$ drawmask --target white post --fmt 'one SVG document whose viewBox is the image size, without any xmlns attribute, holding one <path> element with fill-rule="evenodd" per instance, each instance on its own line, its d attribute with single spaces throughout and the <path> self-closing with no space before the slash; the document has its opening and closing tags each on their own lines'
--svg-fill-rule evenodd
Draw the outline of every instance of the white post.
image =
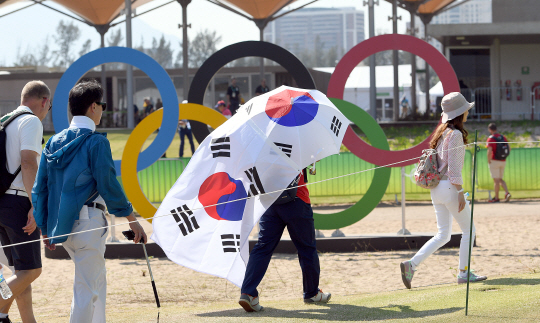
<svg viewBox="0 0 540 323">
<path fill-rule="evenodd" d="M 118 242 L 120 241 L 116 238 L 115 231 L 115 216 L 112 214 L 108 213 L 108 210 L 106 214 L 109 215 L 111 221 L 109 226 L 110 228 L 110 236 L 107 242 Z"/>
<path fill-rule="evenodd" d="M 134 106 L 133 99 L 133 68 L 131 64 L 126 64 L 126 79 L 127 111 L 127 125 L 128 129 L 134 129 L 135 126 L 134 119 L 135 118 L 133 106 Z M 132 14 L 131 5 L 131 0 L 125 0 L 126 24 L 126 48 L 132 48 L 132 27 L 131 18 Z"/>
<path fill-rule="evenodd" d="M 397 235 L 398 234 L 403 235 L 410 235 L 411 233 L 406 229 L 405 222 L 405 176 L 405 167 L 401 167 L 401 199 L 402 219 L 402 229 L 398 231 Z"/>
</svg>

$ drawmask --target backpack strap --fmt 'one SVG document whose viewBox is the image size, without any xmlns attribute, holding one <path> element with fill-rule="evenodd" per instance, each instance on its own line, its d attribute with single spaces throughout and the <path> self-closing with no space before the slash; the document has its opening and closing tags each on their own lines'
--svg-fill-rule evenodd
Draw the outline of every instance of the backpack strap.
<svg viewBox="0 0 540 323">
<path fill-rule="evenodd" d="M 1 128 L 4 129 L 13 121 L 17 118 L 22 115 L 29 114 L 34 115 L 34 113 L 27 111 L 19 111 L 10 116 L 8 119 L 2 122 L 1 123 Z M 13 175 L 16 176 L 20 173 L 21 169 L 21 165 L 20 165 Z"/>
<path fill-rule="evenodd" d="M 7 120 L 3 121 L 1 124 L 3 128 L 7 127 L 8 125 L 18 117 L 22 115 L 29 114 L 34 115 L 34 113 L 27 111 L 19 111 L 10 116 Z"/>
</svg>

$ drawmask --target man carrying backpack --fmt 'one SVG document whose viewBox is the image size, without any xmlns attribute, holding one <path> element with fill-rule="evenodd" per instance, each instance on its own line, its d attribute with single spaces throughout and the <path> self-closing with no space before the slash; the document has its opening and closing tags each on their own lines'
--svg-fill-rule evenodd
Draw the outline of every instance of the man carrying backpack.
<svg viewBox="0 0 540 323">
<path fill-rule="evenodd" d="M 33 214 L 34 210 L 31 193 L 38 168 L 42 147 L 43 126 L 41 122 L 46 116 L 51 107 L 51 92 L 45 83 L 41 81 L 31 81 L 24 86 L 21 95 L 21 106 L 12 112 L 0 118 L 3 129 L 0 151 L 0 180 L 2 188 L 0 192 L 0 239 L 3 246 L 40 239 L 40 233 L 36 225 Z M 14 266 L 15 274 L 7 280 L 13 296 L 7 300 L 0 299 L 0 322 L 11 322 L 7 316 L 11 303 L 16 299 L 23 322 L 36 322 L 33 314 L 32 307 L 31 283 L 39 277 L 42 269 L 40 243 L 35 242 L 4 248 L 10 266 Z"/>
<path fill-rule="evenodd" d="M 510 148 L 506 138 L 497 132 L 497 126 L 493 123 L 489 123 L 488 128 L 490 135 L 487 141 L 487 149 L 488 147 L 487 156 L 490 173 L 494 181 L 494 185 L 495 197 L 488 202 L 493 203 L 500 202 L 499 195 L 500 184 L 506 192 L 504 202 L 510 201 L 511 195 L 508 190 L 506 183 L 503 179 L 504 171 L 506 163 L 506 159 L 510 152 Z"/>
<path fill-rule="evenodd" d="M 320 266 L 316 245 L 314 221 L 308 190 L 305 184 L 306 171 L 303 171 L 299 176 L 289 187 L 297 186 L 297 190 L 286 190 L 281 195 L 266 211 L 259 220 L 259 232 L 258 241 L 250 254 L 242 286 L 239 304 L 248 312 L 257 312 L 264 309 L 259 303 L 257 287 L 262 280 L 269 265 L 272 255 L 280 240 L 286 227 L 294 244 L 298 251 L 298 256 L 303 278 L 304 303 L 310 304 L 327 303 L 331 297 L 331 293 L 323 293 L 319 286 Z"/>
</svg>

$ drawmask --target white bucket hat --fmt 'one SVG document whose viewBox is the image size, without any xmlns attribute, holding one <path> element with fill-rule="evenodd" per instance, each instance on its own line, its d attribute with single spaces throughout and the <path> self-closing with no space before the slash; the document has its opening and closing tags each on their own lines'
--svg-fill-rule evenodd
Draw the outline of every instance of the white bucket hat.
<svg viewBox="0 0 540 323">
<path fill-rule="evenodd" d="M 441 122 L 445 123 L 449 120 L 451 120 L 463 114 L 470 109 L 474 107 L 475 103 L 469 103 L 461 93 L 457 92 L 451 92 L 443 97 L 441 102 L 441 106 L 443 111 L 442 114 L 442 118 Z"/>
</svg>

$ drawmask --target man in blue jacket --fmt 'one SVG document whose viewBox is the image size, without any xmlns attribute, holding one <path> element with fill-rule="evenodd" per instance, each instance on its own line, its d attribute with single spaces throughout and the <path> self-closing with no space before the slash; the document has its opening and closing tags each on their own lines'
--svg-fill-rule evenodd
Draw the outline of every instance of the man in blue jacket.
<svg viewBox="0 0 540 323">
<path fill-rule="evenodd" d="M 106 103 L 102 102 L 103 92 L 100 84 L 95 81 L 78 83 L 69 93 L 69 106 L 73 118 L 69 128 L 51 137 L 44 148 L 38 173 L 32 192 L 32 198 L 35 210 L 34 215 L 38 226 L 41 230 L 44 238 L 51 237 L 44 245 L 53 250 L 56 243 L 62 243 L 75 264 L 74 293 L 71 309 L 70 322 L 82 323 L 87 322 L 105 322 L 106 274 L 104 254 L 107 231 L 107 221 L 105 217 L 105 204 L 111 213 L 119 217 L 127 217 L 127 221 L 136 221 L 131 204 L 127 199 L 117 179 L 109 142 L 104 134 L 95 132 L 95 128 L 100 122 Z M 146 242 L 146 234 L 138 221 L 129 224 L 135 235 L 134 243 L 138 243 L 141 239 Z M 77 233 L 97 228 L 103 229 L 81 233 Z M 62 235 L 76 233 L 68 237 Z"/>
</svg>

